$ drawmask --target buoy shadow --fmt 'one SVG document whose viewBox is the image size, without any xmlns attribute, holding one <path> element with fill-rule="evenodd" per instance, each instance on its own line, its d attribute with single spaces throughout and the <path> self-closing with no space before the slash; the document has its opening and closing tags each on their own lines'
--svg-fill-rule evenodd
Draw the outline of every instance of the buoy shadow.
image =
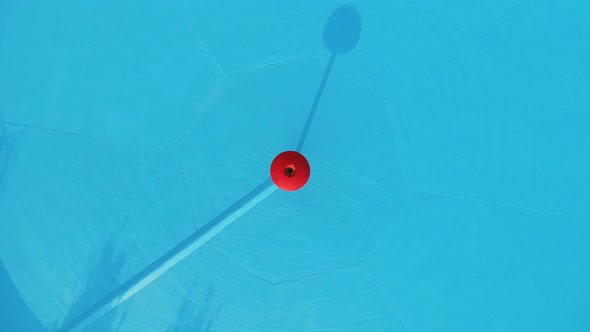
<svg viewBox="0 0 590 332">
<path fill-rule="evenodd" d="M 362 26 L 360 15 L 355 7 L 346 5 L 338 8 L 332 12 L 324 27 L 323 36 L 324 45 L 331 53 L 330 57 L 310 109 L 295 151 L 300 152 L 306 140 L 312 122 L 318 107 L 337 56 L 351 52 L 357 45 L 361 34 Z"/>
</svg>

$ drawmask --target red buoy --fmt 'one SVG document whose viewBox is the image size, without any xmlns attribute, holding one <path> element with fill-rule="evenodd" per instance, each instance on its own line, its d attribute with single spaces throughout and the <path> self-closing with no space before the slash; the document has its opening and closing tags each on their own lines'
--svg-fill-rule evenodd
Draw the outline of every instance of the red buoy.
<svg viewBox="0 0 590 332">
<path fill-rule="evenodd" d="M 295 151 L 285 151 L 276 156 L 271 165 L 270 171 L 273 182 L 281 189 L 288 191 L 294 191 L 303 187 L 309 179 L 310 173 L 310 167 L 308 162 L 303 155 Z"/>
</svg>

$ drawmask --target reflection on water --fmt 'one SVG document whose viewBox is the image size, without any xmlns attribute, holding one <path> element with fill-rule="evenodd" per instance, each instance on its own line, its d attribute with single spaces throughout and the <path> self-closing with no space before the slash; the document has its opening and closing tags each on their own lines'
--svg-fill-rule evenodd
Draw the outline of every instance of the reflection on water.
<svg viewBox="0 0 590 332">
<path fill-rule="evenodd" d="M 6 269 L 2 260 L 0 260 L 0 331 L 18 331 L 37 332 L 46 331 L 26 304 L 13 283 Z"/>
<path fill-rule="evenodd" d="M 99 256 L 94 261 L 89 264 L 89 271 L 86 283 L 70 307 L 69 311 L 66 315 L 64 321 L 58 325 L 63 326 L 79 316 L 107 294 L 111 292 L 125 281 L 121 275 L 121 271 L 124 269 L 127 262 L 127 255 L 111 241 L 104 246 Z M 125 318 L 126 310 L 112 313 L 103 317 L 94 323 L 90 329 L 94 331 L 119 331 L 120 322 Z"/>
<path fill-rule="evenodd" d="M 204 332 L 210 331 L 215 318 L 218 314 L 222 307 L 223 306 L 212 307 L 214 291 L 214 287 L 207 287 L 203 298 L 200 294 L 202 293 L 196 291 L 196 287 L 192 287 L 188 292 L 178 313 L 174 324 L 166 332 L 183 332 L 187 331 Z"/>
</svg>

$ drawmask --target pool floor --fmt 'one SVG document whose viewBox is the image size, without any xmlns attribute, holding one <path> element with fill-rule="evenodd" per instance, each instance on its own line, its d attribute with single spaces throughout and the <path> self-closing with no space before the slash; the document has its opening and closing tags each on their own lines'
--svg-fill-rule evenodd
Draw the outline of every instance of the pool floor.
<svg viewBox="0 0 590 332">
<path fill-rule="evenodd" d="M 179 0 L 138 1 L 0 0 L 0 331 L 404 331 L 589 331 L 590 303 L 590 98 L 590 2 L 581 0 L 416 1 L 304 0 L 297 1 Z M 298 150 L 308 159 L 312 173 L 304 188 L 290 193 L 276 188 L 270 179 L 270 163 L 280 152 Z"/>
</svg>

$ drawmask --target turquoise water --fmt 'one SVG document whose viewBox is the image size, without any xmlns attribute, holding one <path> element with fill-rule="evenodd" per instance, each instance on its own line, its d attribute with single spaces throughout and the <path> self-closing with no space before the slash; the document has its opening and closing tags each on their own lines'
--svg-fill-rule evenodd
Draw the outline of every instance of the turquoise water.
<svg viewBox="0 0 590 332">
<path fill-rule="evenodd" d="M 581 0 L 415 1 L 343 1 L 329 0 L 269 1 L 160 0 L 82 1 L 0 0 L 0 331 L 407 331 L 590 331 L 590 243 L 590 2 Z M 296 192 L 283 192 L 269 183 L 269 166 L 274 157 L 284 150 L 300 150 L 312 165 L 308 185 Z"/>
</svg>

